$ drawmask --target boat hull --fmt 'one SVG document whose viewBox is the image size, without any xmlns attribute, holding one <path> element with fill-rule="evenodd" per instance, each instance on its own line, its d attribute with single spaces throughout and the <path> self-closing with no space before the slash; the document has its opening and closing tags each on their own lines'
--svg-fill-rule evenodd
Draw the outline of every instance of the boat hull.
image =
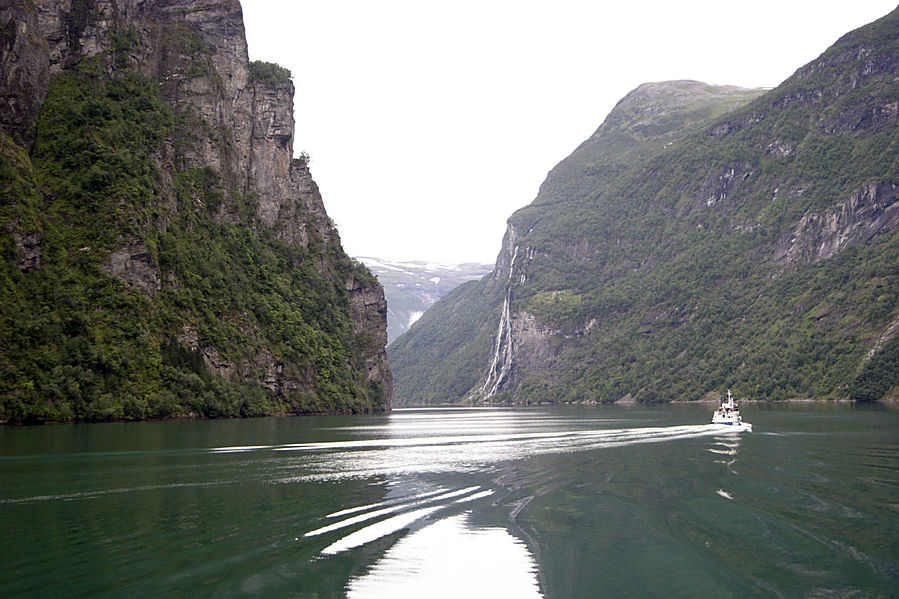
<svg viewBox="0 0 899 599">
<path fill-rule="evenodd" d="M 752 432 L 752 425 L 746 422 L 736 423 L 713 423 L 709 426 L 712 426 L 724 433 L 729 433 Z"/>
</svg>

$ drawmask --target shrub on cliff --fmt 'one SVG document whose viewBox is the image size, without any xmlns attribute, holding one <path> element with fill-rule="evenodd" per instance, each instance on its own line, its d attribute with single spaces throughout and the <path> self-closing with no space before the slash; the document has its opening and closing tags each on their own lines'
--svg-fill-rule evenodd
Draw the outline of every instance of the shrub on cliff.
<svg viewBox="0 0 899 599">
<path fill-rule="evenodd" d="M 290 70 L 275 63 L 263 61 L 251 61 L 249 71 L 249 77 L 251 81 L 256 81 L 266 83 L 283 83 L 289 81 L 292 77 Z"/>
</svg>

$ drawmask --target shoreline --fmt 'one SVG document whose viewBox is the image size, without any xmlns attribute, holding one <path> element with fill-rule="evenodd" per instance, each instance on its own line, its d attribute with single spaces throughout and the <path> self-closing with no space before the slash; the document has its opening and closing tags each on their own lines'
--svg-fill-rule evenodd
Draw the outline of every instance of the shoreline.
<svg viewBox="0 0 899 599">
<path fill-rule="evenodd" d="M 392 409 L 412 409 L 447 408 L 466 409 L 489 408 L 512 408 L 550 406 L 578 406 L 601 405 L 634 406 L 650 406 L 696 404 L 720 404 L 721 399 L 720 398 L 704 398 L 692 400 L 684 400 L 680 399 L 653 403 L 642 403 L 634 399 L 623 401 L 604 402 L 591 400 L 564 402 L 510 403 L 485 403 L 469 404 L 462 402 L 455 403 L 451 402 L 412 404 L 394 405 Z M 877 404 L 882 403 L 899 404 L 899 398 L 890 397 L 869 401 L 854 400 L 846 398 L 826 398 L 816 399 L 812 398 L 768 399 L 737 399 L 737 403 L 768 404 L 797 403 L 806 404 Z"/>
<path fill-rule="evenodd" d="M 124 418 L 103 420 L 49 420 L 33 422 L 11 422 L 7 420 L 0 420 L 0 427 L 24 427 L 50 425 L 89 424 L 126 423 L 154 422 L 183 421 L 243 420 L 261 418 L 282 418 L 316 416 L 343 416 L 358 415 L 389 414 L 394 407 L 390 406 L 385 409 L 360 412 L 343 411 L 289 412 L 242 416 L 204 416 L 193 414 L 178 416 L 167 416 L 158 418 L 128 419 Z"/>
<path fill-rule="evenodd" d="M 552 406 L 587 406 L 610 405 L 633 407 L 639 406 L 683 405 L 687 404 L 718 405 L 721 399 L 703 398 L 694 400 L 673 400 L 666 402 L 644 404 L 636 400 L 608 402 L 594 401 L 566 402 L 545 402 L 529 404 L 507 404 L 503 403 L 471 405 L 450 402 L 435 404 L 410 404 L 395 406 L 390 406 L 385 409 L 360 412 L 338 411 L 324 411 L 295 413 L 287 412 L 247 416 L 229 416 L 213 417 L 196 415 L 170 416 L 159 418 L 95 420 L 50 420 L 35 422 L 11 422 L 7 420 L 0 420 L 0 427 L 24 427 L 48 425 L 128 423 L 150 422 L 236 420 L 260 418 L 280 418 L 322 416 L 343 416 L 389 414 L 395 409 L 408 409 L 447 408 L 466 409 L 489 408 L 518 408 Z M 796 398 L 775 400 L 755 399 L 737 399 L 740 404 L 857 404 L 861 405 L 872 404 L 899 404 L 899 397 L 890 397 L 869 401 L 862 401 L 845 398 L 833 399 Z"/>
</svg>

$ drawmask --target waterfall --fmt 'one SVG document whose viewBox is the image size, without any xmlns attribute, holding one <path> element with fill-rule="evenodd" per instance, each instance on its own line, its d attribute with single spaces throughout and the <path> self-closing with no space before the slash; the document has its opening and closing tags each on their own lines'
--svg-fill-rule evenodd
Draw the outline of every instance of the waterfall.
<svg viewBox="0 0 899 599">
<path fill-rule="evenodd" d="M 515 264 L 515 261 L 517 257 L 519 247 L 516 245 L 514 247 L 509 269 L 508 281 L 511 281 L 512 276 Z"/>
<path fill-rule="evenodd" d="M 507 287 L 499 324 L 495 338 L 492 359 L 485 379 L 479 390 L 482 399 L 488 399 L 496 395 L 508 380 L 512 372 L 513 360 L 513 349 L 511 307 L 513 296 L 513 275 L 519 251 L 519 246 L 513 243 L 516 237 L 515 229 L 510 223 L 507 235 L 509 244 L 506 256 L 510 255 L 509 270 L 507 277 Z M 531 255 L 531 248 L 525 248 L 525 253 L 530 259 Z M 521 272 L 521 283 L 525 280 L 523 268 Z M 501 276 L 498 271 L 495 276 Z"/>
<path fill-rule="evenodd" d="M 512 337 L 511 314 L 512 286 L 507 289 L 494 346 L 493 358 L 485 380 L 480 389 L 481 394 L 484 399 L 492 397 L 497 393 L 500 387 L 506 380 L 511 372 L 512 364 Z"/>
</svg>

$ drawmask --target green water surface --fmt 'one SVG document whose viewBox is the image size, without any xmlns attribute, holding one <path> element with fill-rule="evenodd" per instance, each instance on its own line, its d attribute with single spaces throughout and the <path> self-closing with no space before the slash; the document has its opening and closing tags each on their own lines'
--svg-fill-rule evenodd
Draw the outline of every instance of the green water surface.
<svg viewBox="0 0 899 599">
<path fill-rule="evenodd" d="M 399 410 L 387 415 L 0 427 L 0 597 L 499 597 L 896 597 L 899 593 L 899 411 L 894 405 L 812 404 L 746 404 L 742 414 L 755 427 L 752 433 L 726 434 L 708 425 L 711 405 L 677 405 L 655 408 L 615 406 L 457 410 Z"/>
</svg>

